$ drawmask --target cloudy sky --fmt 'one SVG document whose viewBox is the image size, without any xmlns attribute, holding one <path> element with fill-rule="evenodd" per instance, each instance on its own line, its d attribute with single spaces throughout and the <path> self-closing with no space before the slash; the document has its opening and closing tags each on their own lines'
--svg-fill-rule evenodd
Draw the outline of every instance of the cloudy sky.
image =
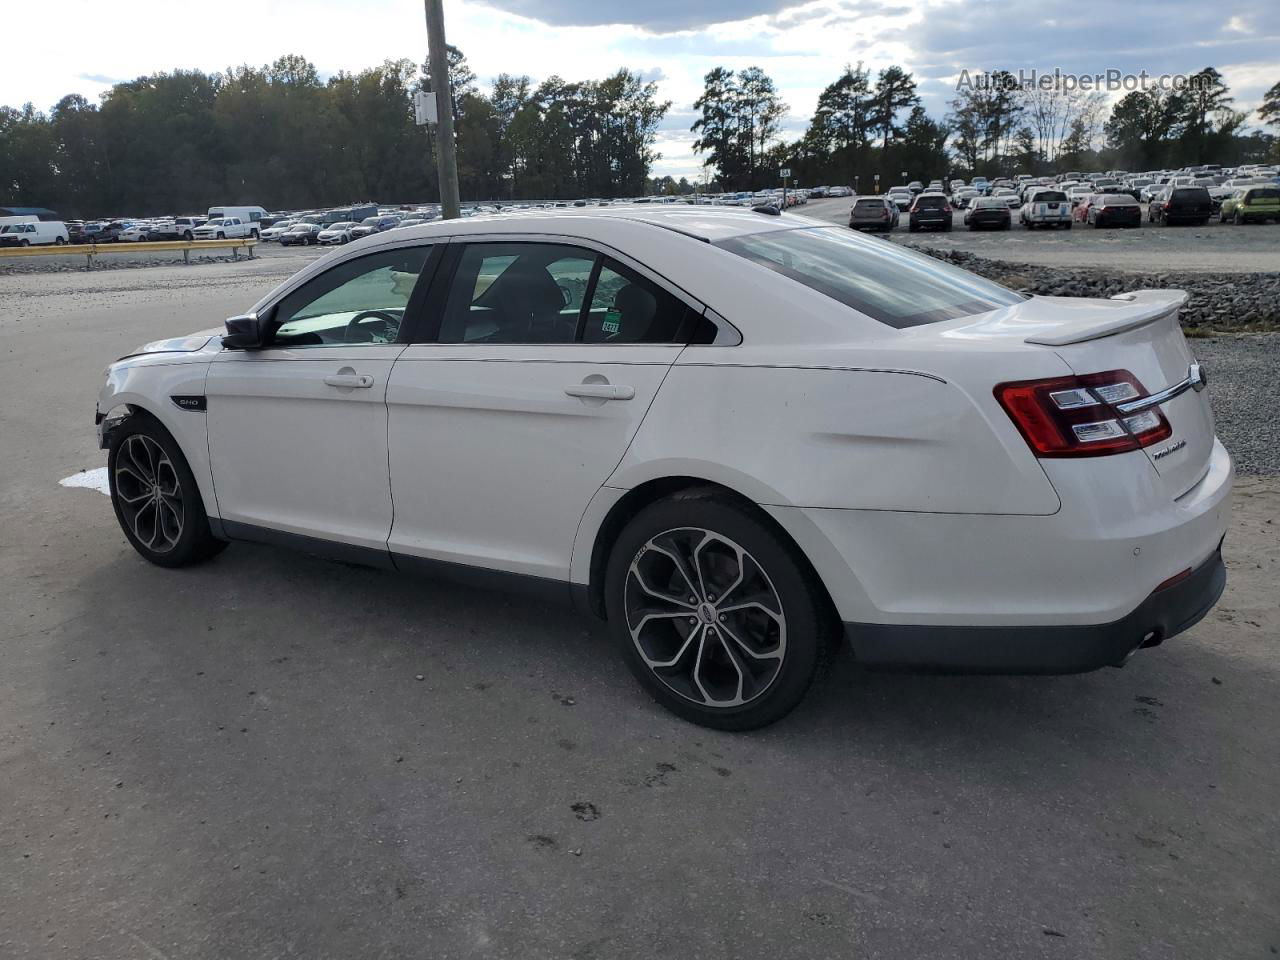
<svg viewBox="0 0 1280 960">
<path fill-rule="evenodd" d="M 811 0 L 445 0 L 448 39 L 463 50 L 483 83 L 502 71 L 576 79 L 597 78 L 625 65 L 658 82 L 662 97 L 674 102 L 661 133 L 659 173 L 696 177 L 699 167 L 688 129 L 703 75 L 717 64 L 733 68 L 759 65 L 775 78 L 790 109 L 787 136 L 803 131 L 821 90 L 847 63 L 862 61 L 874 70 L 896 62 L 916 75 L 927 107 L 941 115 L 961 70 L 1030 69 L 1092 74 L 1112 68 L 1134 73 L 1191 73 L 1211 64 L 1223 71 L 1242 109 L 1254 109 L 1265 90 L 1280 79 L 1280 4 L 1272 0 L 1128 0 L 1078 0 L 1069 4 L 1054 0 Z M 0 104 L 18 106 L 28 101 L 46 110 L 69 91 L 94 98 L 115 81 L 178 67 L 217 70 L 239 63 L 263 64 L 286 52 L 306 55 L 324 75 L 403 57 L 421 60 L 426 46 L 422 0 L 224 0 L 183 4 L 167 0 L 60 0 L 44 4 L 6 3 L 6 58 L 0 77 Z"/>
</svg>

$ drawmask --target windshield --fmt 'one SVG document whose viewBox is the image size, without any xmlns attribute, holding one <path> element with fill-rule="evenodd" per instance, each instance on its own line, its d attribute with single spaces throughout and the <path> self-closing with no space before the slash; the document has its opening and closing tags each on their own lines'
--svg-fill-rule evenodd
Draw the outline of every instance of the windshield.
<svg viewBox="0 0 1280 960">
<path fill-rule="evenodd" d="M 746 235 L 717 242 L 718 246 L 820 292 L 887 325 L 899 329 L 977 314 L 1020 302 L 1023 297 L 992 282 L 928 256 L 836 228 L 812 227 Z"/>
</svg>

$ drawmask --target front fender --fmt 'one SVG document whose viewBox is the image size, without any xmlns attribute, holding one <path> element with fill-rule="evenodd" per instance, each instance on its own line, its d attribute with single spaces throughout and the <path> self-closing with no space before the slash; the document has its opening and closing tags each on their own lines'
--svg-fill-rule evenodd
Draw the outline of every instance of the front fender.
<svg viewBox="0 0 1280 960">
<path fill-rule="evenodd" d="M 172 357 L 158 356 L 154 358 L 143 358 L 113 365 L 106 371 L 106 380 L 99 393 L 96 418 L 100 446 L 105 449 L 109 444 L 113 430 L 125 419 L 143 411 L 155 418 L 172 436 L 182 452 L 195 478 L 208 516 L 219 517 L 209 460 L 206 415 L 203 403 L 191 403 L 189 398 L 204 398 L 206 377 L 209 364 L 208 360 L 174 362 Z M 174 398 L 187 398 L 186 406 L 180 406 Z"/>
</svg>

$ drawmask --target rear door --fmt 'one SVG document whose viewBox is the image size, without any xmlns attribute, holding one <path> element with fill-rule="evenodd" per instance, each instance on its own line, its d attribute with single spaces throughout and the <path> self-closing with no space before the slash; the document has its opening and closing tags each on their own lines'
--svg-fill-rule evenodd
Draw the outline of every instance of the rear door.
<svg viewBox="0 0 1280 960">
<path fill-rule="evenodd" d="M 399 564 L 444 561 L 556 580 L 567 580 L 573 539 L 587 504 L 621 460 L 668 371 L 700 317 L 701 308 L 634 264 L 623 264 L 576 241 L 477 239 L 451 245 L 451 263 L 441 269 L 448 282 L 433 287 L 434 326 L 411 343 L 395 364 L 388 391 L 391 488 L 396 510 L 389 545 Z"/>
</svg>

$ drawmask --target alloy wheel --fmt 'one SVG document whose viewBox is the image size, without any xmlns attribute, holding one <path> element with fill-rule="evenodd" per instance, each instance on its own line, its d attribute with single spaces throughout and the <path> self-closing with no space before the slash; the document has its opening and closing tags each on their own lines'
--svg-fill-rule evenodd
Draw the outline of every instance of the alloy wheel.
<svg viewBox="0 0 1280 960">
<path fill-rule="evenodd" d="M 184 513 L 181 485 L 173 463 L 160 445 L 152 438 L 142 434 L 134 434 L 125 438 L 116 454 L 114 473 L 116 497 L 125 521 L 138 542 L 156 554 L 168 553 L 176 547 L 183 533 Z"/>
<path fill-rule="evenodd" d="M 742 546 L 722 534 L 700 528 L 670 529 L 649 539 L 634 557 L 627 572 L 624 590 L 626 625 L 636 649 L 649 670 L 669 689 L 693 703 L 712 708 L 736 708 L 762 697 L 778 676 L 787 653 L 787 624 L 778 593 L 764 568 Z"/>
</svg>

